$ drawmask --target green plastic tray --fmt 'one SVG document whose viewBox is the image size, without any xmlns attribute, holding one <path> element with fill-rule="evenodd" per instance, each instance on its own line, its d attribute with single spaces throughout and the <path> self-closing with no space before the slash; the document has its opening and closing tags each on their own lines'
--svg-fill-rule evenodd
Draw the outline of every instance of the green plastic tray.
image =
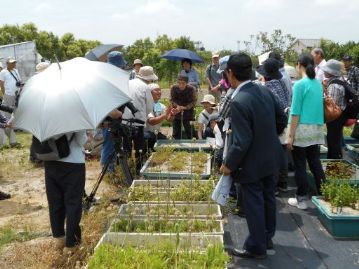
<svg viewBox="0 0 359 269">
<path fill-rule="evenodd" d="M 329 233 L 333 235 L 333 237 L 340 239 L 355 239 L 359 238 L 359 215 L 345 215 L 335 214 L 329 211 L 320 204 L 321 197 L 313 196 L 312 201 L 317 208 L 319 212 L 319 218 L 322 223 Z"/>
</svg>

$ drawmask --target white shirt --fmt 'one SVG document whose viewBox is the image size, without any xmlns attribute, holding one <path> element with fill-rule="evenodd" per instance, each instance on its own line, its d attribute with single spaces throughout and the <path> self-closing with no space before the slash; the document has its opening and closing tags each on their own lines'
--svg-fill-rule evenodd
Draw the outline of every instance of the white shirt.
<svg viewBox="0 0 359 269">
<path fill-rule="evenodd" d="M 222 136 L 221 132 L 218 126 L 218 124 L 216 124 L 214 128 L 213 132 L 215 136 L 215 144 L 216 148 L 221 149 L 219 148 L 223 148 L 224 144 L 222 137 Z"/>
<path fill-rule="evenodd" d="M 147 84 L 139 78 L 134 79 L 129 81 L 129 92 L 127 93 L 132 100 L 133 105 L 139 110 L 134 117 L 131 112 L 128 108 L 126 108 L 122 119 L 130 119 L 135 118 L 146 122 L 148 114 L 152 112 L 154 103 L 150 90 Z M 139 123 L 134 125 L 140 125 Z"/>
<path fill-rule="evenodd" d="M 324 70 L 323 72 L 322 67 L 326 64 L 326 60 L 324 58 L 320 63 L 320 64 L 315 67 L 316 76 L 315 78 L 321 81 L 322 83 L 324 79 L 325 81 Z"/>
<path fill-rule="evenodd" d="M 74 163 L 85 163 L 85 155 L 83 151 L 83 147 L 87 140 L 87 138 L 86 131 L 78 131 L 80 132 L 76 132 L 73 138 L 70 143 L 71 137 L 73 133 L 67 133 L 66 135 L 69 142 L 70 142 L 69 147 L 70 145 L 70 155 L 57 161 L 63 162 Z"/>
<path fill-rule="evenodd" d="M 150 113 L 148 115 L 148 119 L 160 116 L 164 114 L 166 110 L 166 106 L 161 103 L 159 103 L 161 107 L 161 111 L 155 111 L 155 109 Z M 153 132 L 158 131 L 159 133 L 162 124 L 161 122 L 155 125 L 151 125 L 147 122 L 146 121 L 146 126 L 145 130 L 148 131 Z"/>
<path fill-rule="evenodd" d="M 15 94 L 18 89 L 17 85 L 16 87 L 16 79 L 11 75 L 9 70 L 5 69 L 3 69 L 0 73 L 0 80 L 4 82 L 5 94 L 11 96 L 15 96 Z M 16 69 L 12 69 L 11 72 L 17 79 L 19 81 L 21 81 L 21 78 L 17 70 Z"/>
<path fill-rule="evenodd" d="M 199 114 L 198 119 L 198 123 L 203 124 L 205 126 L 207 126 L 209 122 L 209 119 L 210 115 L 215 111 L 213 110 L 212 109 L 212 113 L 210 113 L 206 110 L 205 109 Z"/>
</svg>

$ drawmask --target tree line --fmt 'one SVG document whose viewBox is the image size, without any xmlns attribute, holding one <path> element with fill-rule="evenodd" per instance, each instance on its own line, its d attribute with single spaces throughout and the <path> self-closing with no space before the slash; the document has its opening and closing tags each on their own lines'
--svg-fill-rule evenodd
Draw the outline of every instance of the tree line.
<svg viewBox="0 0 359 269">
<path fill-rule="evenodd" d="M 52 60 L 55 54 L 60 61 L 64 61 L 76 57 L 83 57 L 89 51 L 102 43 L 97 40 L 76 39 L 72 33 L 67 33 L 59 37 L 52 32 L 39 30 L 34 23 L 26 23 L 22 25 L 12 25 L 6 24 L 0 27 L 0 45 L 4 45 L 28 41 L 35 41 L 38 52 L 46 59 Z M 181 48 L 196 51 L 204 60 L 204 64 L 196 64 L 195 67 L 204 82 L 204 72 L 207 66 L 211 61 L 211 52 L 197 46 L 198 42 L 193 41 L 190 37 L 184 36 L 173 39 L 166 35 L 161 35 L 153 40 L 147 37 L 142 39 L 137 40 L 132 44 L 123 48 L 123 52 L 130 65 L 137 58 L 141 59 L 145 65 L 149 65 L 153 66 L 160 78 L 170 84 L 174 81 L 176 75 L 180 69 L 179 63 L 160 58 L 160 56 L 167 51 L 176 48 Z M 276 29 L 272 33 L 262 32 L 250 36 L 248 41 L 243 41 L 244 48 L 240 48 L 251 56 L 255 65 L 259 64 L 256 56 L 267 51 L 276 51 L 283 55 L 287 63 L 294 64 L 298 56 L 291 47 L 296 38 L 292 35 L 283 33 L 280 29 Z M 327 59 L 334 58 L 340 60 L 345 53 L 349 53 L 353 58 L 355 64 L 359 66 L 359 42 L 350 41 L 344 44 L 341 44 L 327 40 L 322 39 L 321 44 Z M 223 50 L 218 52 L 223 56 L 234 52 L 230 50 Z"/>
</svg>

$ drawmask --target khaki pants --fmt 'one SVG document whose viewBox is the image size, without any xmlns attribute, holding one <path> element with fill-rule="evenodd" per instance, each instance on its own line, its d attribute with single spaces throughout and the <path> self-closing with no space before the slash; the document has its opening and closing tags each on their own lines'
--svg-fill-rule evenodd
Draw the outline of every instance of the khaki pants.
<svg viewBox="0 0 359 269">
<path fill-rule="evenodd" d="M 0 129 L 0 146 L 4 145 L 6 141 L 6 137 L 7 135 L 9 139 L 9 143 L 12 144 L 16 143 L 16 136 L 13 128 L 7 128 L 5 129 Z M 3 101 L 2 104 L 8 106 L 14 107 L 15 105 L 15 96 L 6 95 L 6 93 L 3 97 Z M 3 115 L 8 119 L 10 119 L 11 115 L 11 113 L 8 113 L 4 112 Z"/>
</svg>

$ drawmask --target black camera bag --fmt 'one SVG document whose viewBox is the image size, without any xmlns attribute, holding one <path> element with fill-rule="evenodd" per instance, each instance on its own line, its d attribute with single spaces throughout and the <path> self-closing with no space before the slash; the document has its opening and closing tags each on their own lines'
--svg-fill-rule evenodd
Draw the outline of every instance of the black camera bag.
<svg viewBox="0 0 359 269">
<path fill-rule="evenodd" d="M 40 142 L 37 138 L 33 136 L 32 141 L 34 151 L 37 159 L 44 161 L 55 161 L 66 157 L 69 156 L 70 152 L 70 144 L 73 139 L 75 134 L 72 134 L 70 140 L 68 140 L 66 135 L 65 134 L 60 137 L 56 139 L 52 138 L 49 139 L 43 142 Z"/>
</svg>

